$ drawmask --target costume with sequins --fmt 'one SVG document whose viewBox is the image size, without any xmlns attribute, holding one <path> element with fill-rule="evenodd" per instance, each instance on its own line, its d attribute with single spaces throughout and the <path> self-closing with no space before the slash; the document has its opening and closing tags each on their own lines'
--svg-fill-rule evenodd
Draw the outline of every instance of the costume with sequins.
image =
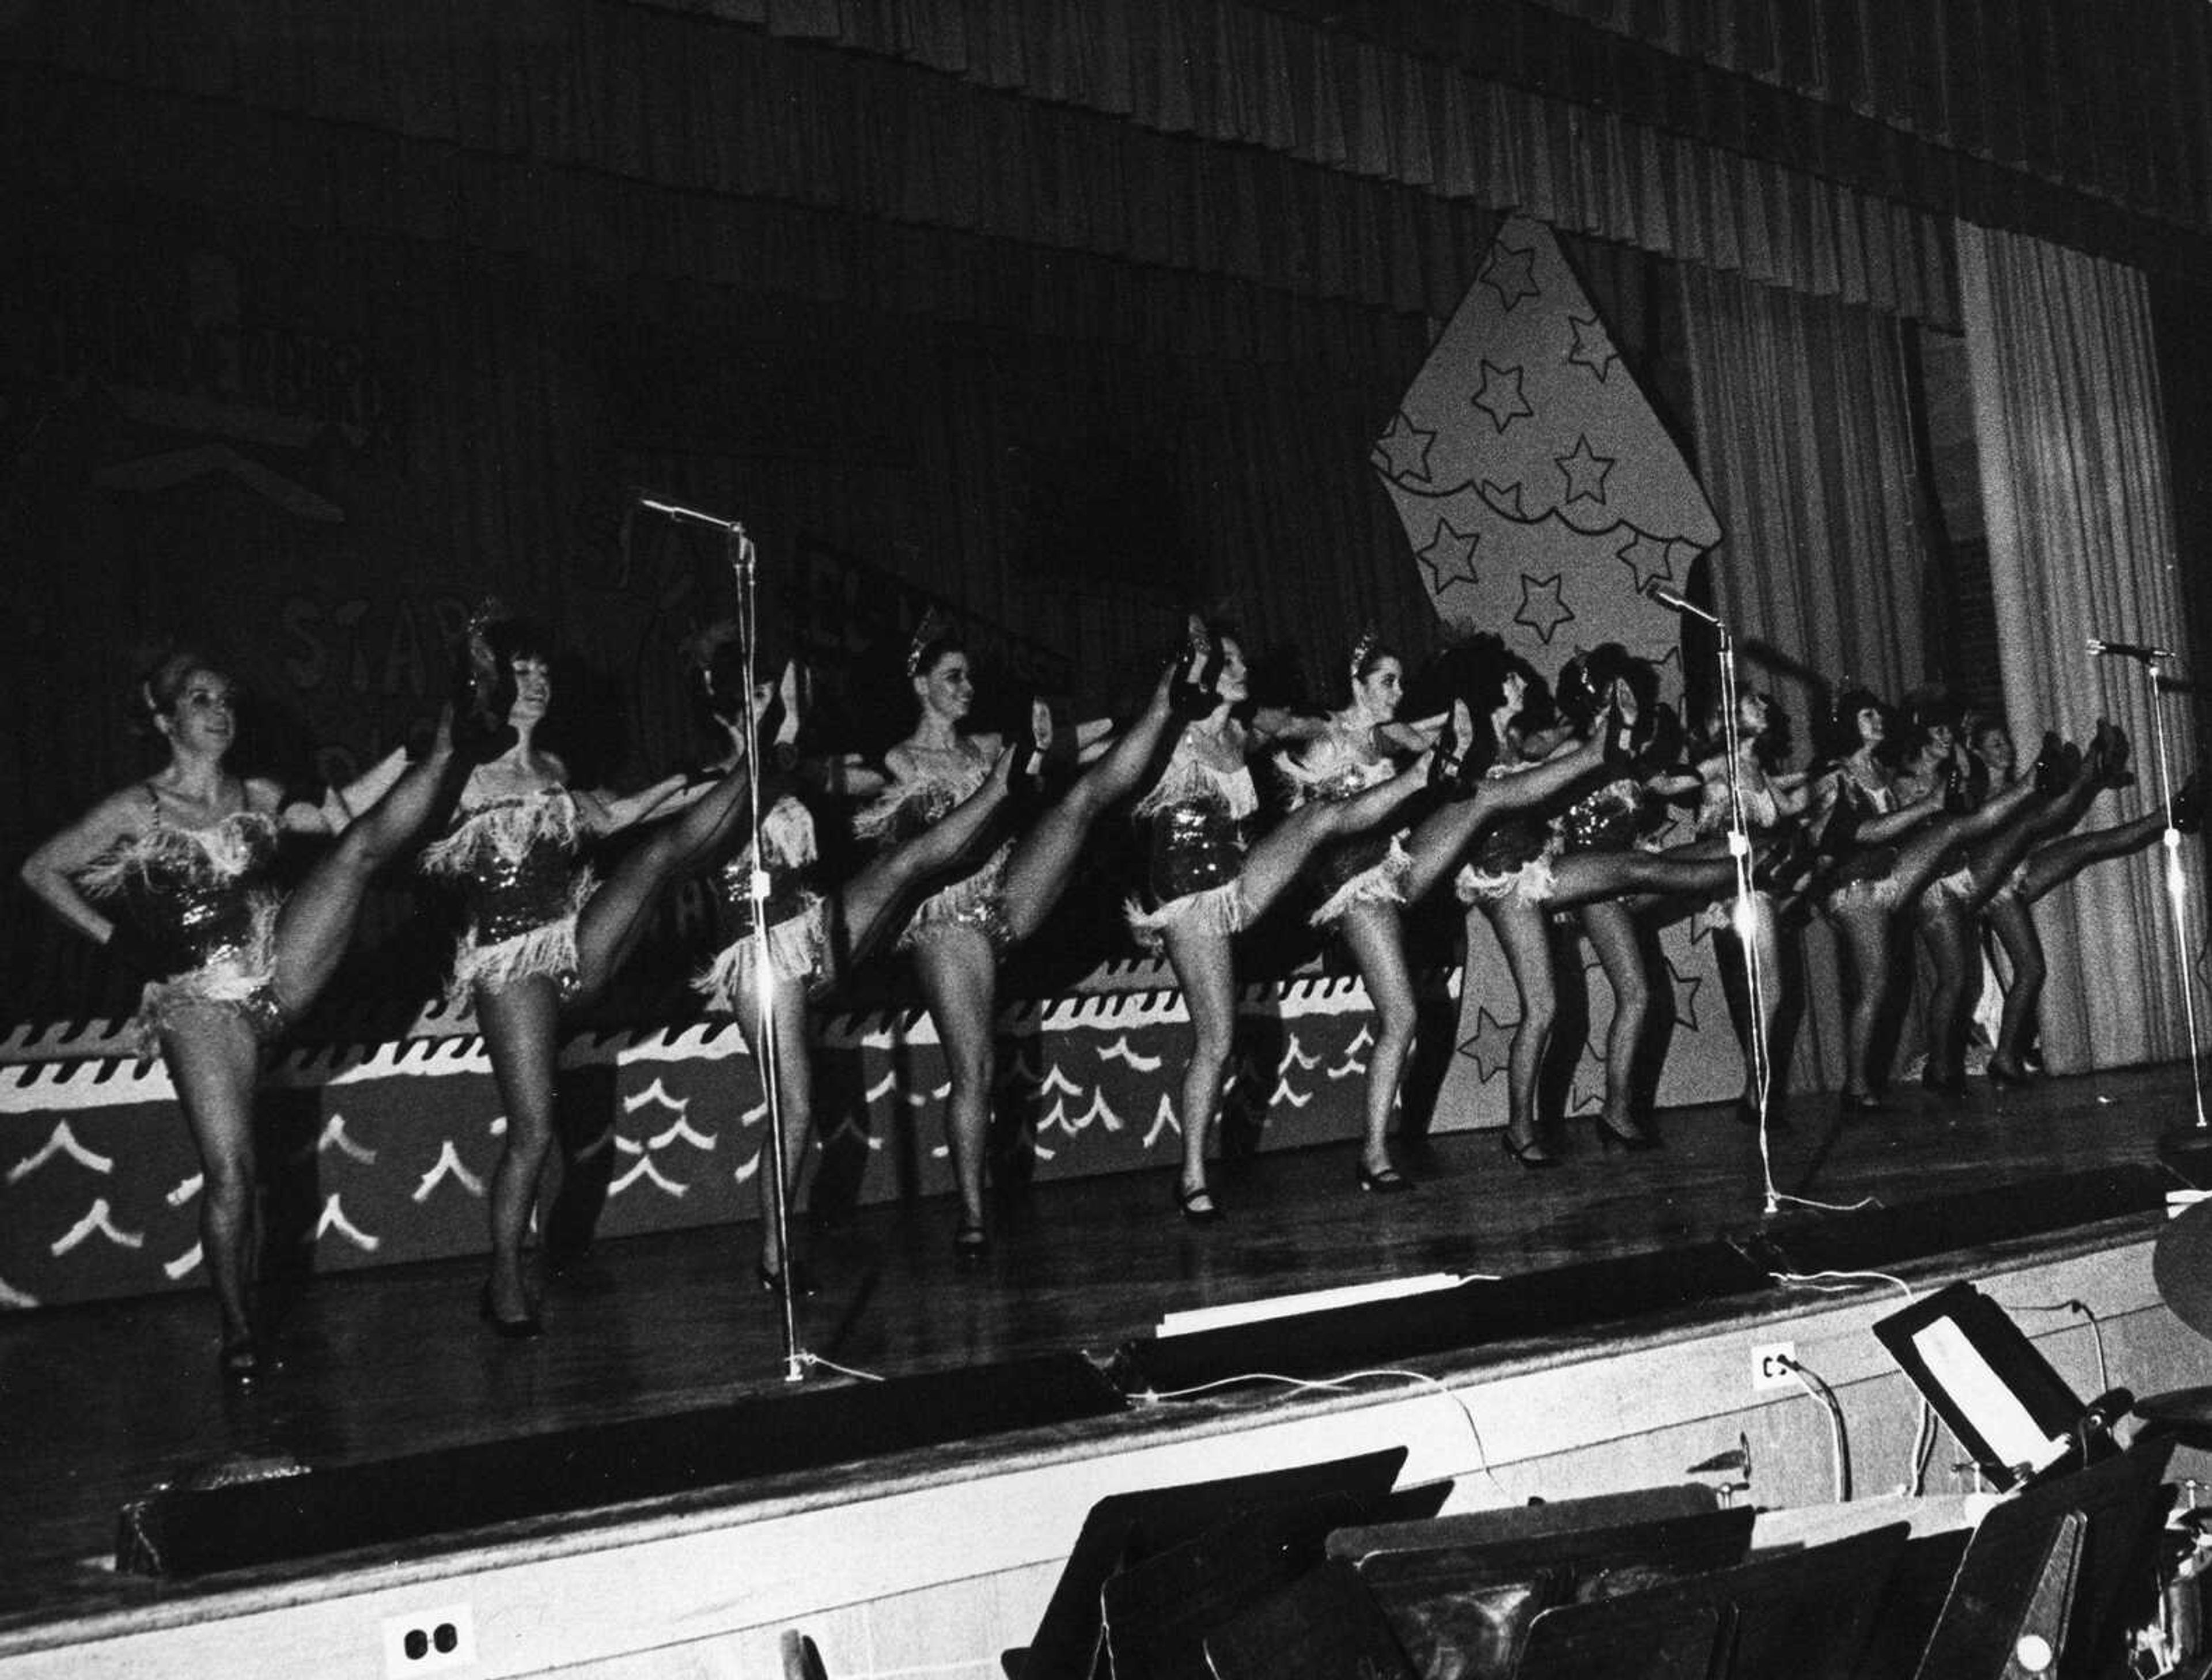
<svg viewBox="0 0 2212 1680">
<path fill-rule="evenodd" d="M 1543 904 L 1555 894 L 1553 861 L 1563 850 L 1563 842 L 1541 817 L 1525 812 L 1514 812 L 1489 825 L 1478 837 L 1455 877 L 1455 892 L 1463 904 L 1494 903 L 1514 898 L 1530 904 Z M 1499 759 L 1486 772 L 1486 780 L 1501 780 L 1536 769 L 1534 762 Z"/>
<path fill-rule="evenodd" d="M 1701 783 L 1699 807 L 1693 822 L 1693 833 L 1703 838 L 1729 833 L 1732 825 L 1729 790 L 1723 759 L 1714 761 L 1716 770 Z M 1745 829 L 1747 834 L 1769 833 L 1779 826 L 1782 818 L 1778 798 L 1763 774 L 1740 773 L 1738 785 Z M 1735 932 L 1735 897 L 1732 890 L 1727 897 L 1703 907 L 1692 919 L 1692 927 L 1703 931 Z M 1772 894 L 1756 887 L 1753 896 L 1772 901 Z"/>
<path fill-rule="evenodd" d="M 928 829 L 983 787 L 992 773 L 990 763 L 977 758 L 948 771 L 929 767 L 913 778 L 894 782 L 854 819 L 855 835 L 887 851 Z M 978 931 L 1002 954 L 1013 942 L 1004 903 L 1004 874 L 1012 848 L 1011 840 L 999 845 L 976 870 L 931 894 L 917 906 L 899 936 L 897 948 L 906 951 L 963 927 Z"/>
<path fill-rule="evenodd" d="M 1820 902 L 1831 916 L 1859 905 L 1870 905 L 1887 910 L 1895 907 L 1902 892 L 1902 882 L 1891 872 L 1896 855 L 1892 847 L 1878 844 L 1859 853 L 1838 871 L 1839 882 Z M 1893 814 L 1899 804 L 1893 788 L 1885 784 L 1868 785 L 1846 768 L 1839 773 L 1852 782 L 1867 800 L 1873 816 Z"/>
<path fill-rule="evenodd" d="M 1172 926 L 1224 935 L 1239 931 L 1249 917 L 1239 877 L 1248 845 L 1247 828 L 1259 805 L 1253 777 L 1242 760 L 1225 771 L 1205 757 L 1206 745 L 1196 727 L 1185 728 L 1158 782 L 1136 805 L 1133 813 L 1146 851 L 1146 877 L 1142 901 L 1133 899 L 1124 906 L 1129 927 L 1139 944 L 1150 952 L 1160 950 L 1164 931 Z"/>
<path fill-rule="evenodd" d="M 585 832 L 582 814 L 573 794 L 557 784 L 525 794 L 497 797 L 460 807 L 447 836 L 424 849 L 418 865 L 424 873 L 453 880 L 462 897 L 468 923 L 457 947 L 447 996 L 449 1007 L 459 1007 L 477 985 L 493 993 L 537 975 L 551 977 L 564 1001 L 574 995 L 577 983 L 576 917 L 595 886 L 589 870 L 576 863 Z"/>
<path fill-rule="evenodd" d="M 1404 831 L 1360 835 L 1319 849 L 1311 866 L 1324 900 L 1309 919 L 1312 926 L 1330 928 L 1361 904 L 1402 901 L 1401 884 L 1413 862 L 1404 846 Z M 1333 722 L 1328 732 L 1310 744 L 1303 754 L 1279 753 L 1276 761 L 1289 785 L 1293 810 L 1316 800 L 1338 801 L 1351 799 L 1391 779 L 1397 772 L 1390 759 L 1370 756 L 1362 750 L 1357 733 L 1350 735 Z"/>
<path fill-rule="evenodd" d="M 76 876 L 77 886 L 89 898 L 110 902 L 161 956 L 161 976 L 147 982 L 129 1031 L 141 1054 L 152 1055 L 179 1010 L 216 1005 L 235 1012 L 263 1043 L 279 1035 L 287 1023 L 273 988 L 273 934 L 281 898 L 265 880 L 276 853 L 278 831 L 275 819 L 262 812 L 238 811 L 204 830 L 175 826 L 163 821 L 157 795 L 149 785 L 149 822 L 144 830 L 118 843 Z"/>
<path fill-rule="evenodd" d="M 769 967 L 775 977 L 817 990 L 829 983 L 832 971 L 825 906 L 813 879 L 818 855 L 813 816 L 799 799 L 787 793 L 772 805 L 759 826 L 769 887 L 764 906 Z M 739 1001 L 754 995 L 757 942 L 750 887 L 754 851 L 750 843 L 740 855 L 722 867 L 714 877 L 720 894 L 731 910 L 734 938 L 692 982 L 693 989 L 722 1012 L 736 1011 Z"/>
</svg>

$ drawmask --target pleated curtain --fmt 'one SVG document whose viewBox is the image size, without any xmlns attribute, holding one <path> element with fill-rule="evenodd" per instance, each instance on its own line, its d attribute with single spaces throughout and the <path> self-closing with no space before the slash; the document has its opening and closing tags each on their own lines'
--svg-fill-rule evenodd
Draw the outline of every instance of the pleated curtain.
<svg viewBox="0 0 2212 1680">
<path fill-rule="evenodd" d="M 2160 401 L 2146 283 L 2136 271 L 2035 240 L 1959 222 L 1956 239 L 2006 703 L 2015 735 L 2026 745 L 2046 727 L 2082 738 L 2101 715 L 2120 723 L 2136 741 L 2140 787 L 2106 797 L 2087 820 L 2100 825 L 2142 810 L 2155 793 L 2151 708 L 2162 703 L 2176 733 L 2179 775 L 2196 761 L 2186 706 L 2173 699 L 2155 703 L 2143 669 L 2130 660 L 2090 658 L 2083 644 L 2091 635 L 2179 648 L 2183 632 Z M 2034 907 L 2051 969 L 2042 1006 L 2043 1042 L 2053 1068 L 2075 1069 L 2168 1058 L 2186 1052 L 2180 949 L 2158 861 L 2142 857 L 2092 867 Z M 2191 910 L 2185 948 L 2201 952 L 2204 875 L 2197 841 L 2182 849 Z"/>
</svg>

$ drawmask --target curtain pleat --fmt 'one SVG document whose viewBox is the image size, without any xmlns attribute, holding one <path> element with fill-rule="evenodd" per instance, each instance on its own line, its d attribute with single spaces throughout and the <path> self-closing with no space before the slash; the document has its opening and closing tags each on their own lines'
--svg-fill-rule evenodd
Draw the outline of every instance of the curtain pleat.
<svg viewBox="0 0 2212 1680">
<path fill-rule="evenodd" d="M 2141 789 L 2118 795 L 2130 813 L 2156 794 L 2150 695 L 2142 669 L 2131 661 L 2085 658 L 2083 640 L 2091 635 L 2174 648 L 2184 645 L 2161 411 L 2147 289 L 2140 273 L 2026 237 L 1959 225 L 1960 281 L 2005 696 L 2015 736 L 2027 742 L 2045 727 L 2082 738 L 2101 715 L 2120 723 L 2136 743 Z M 2134 861 L 2087 870 L 2035 907 L 2051 973 L 2042 1007 L 2043 1037 L 2053 1067 L 2079 1069 L 2174 1056 L 2186 1050 L 2178 945 L 2157 862 Z M 2190 848 L 2191 953 L 2202 948 L 2203 870 Z M 2178 776 L 2195 762 L 2185 707 L 2168 704 L 2179 743 Z M 2091 822 L 2116 819 L 2101 807 Z"/>
<path fill-rule="evenodd" d="M 1862 682 L 1893 697 L 1923 679 L 1919 605 L 1927 557 L 1912 511 L 1913 468 L 1895 320 L 1883 313 L 1755 285 L 1738 277 L 1686 265 L 1677 271 L 1688 347 L 1698 473 L 1726 536 L 1711 562 L 1718 605 L 1740 638 L 1745 685 L 1774 693 L 1791 717 L 1801 745 L 1826 696 L 1819 685 Z M 1816 924 L 1805 936 L 1805 961 L 1814 977 L 1792 1068 L 1795 1084 L 1832 1088 L 1844 1071 L 1836 951 L 1826 928 Z"/>
</svg>

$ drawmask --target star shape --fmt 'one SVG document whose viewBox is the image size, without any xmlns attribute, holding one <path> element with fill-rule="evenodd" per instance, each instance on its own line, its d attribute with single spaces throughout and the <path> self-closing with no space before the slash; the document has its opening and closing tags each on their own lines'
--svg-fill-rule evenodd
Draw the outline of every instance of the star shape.
<svg viewBox="0 0 2212 1680">
<path fill-rule="evenodd" d="M 1477 1031 L 1458 1046 L 1458 1053 L 1475 1062 L 1479 1080 L 1485 1081 L 1507 1070 L 1510 1062 L 1511 1039 L 1519 1022 L 1501 1022 L 1486 1007 L 1479 1009 Z"/>
<path fill-rule="evenodd" d="M 1481 493 L 1486 503 L 1502 516 L 1524 522 L 1528 519 L 1525 510 L 1522 486 L 1518 481 L 1508 486 L 1486 479 L 1481 482 Z"/>
<path fill-rule="evenodd" d="M 1567 362 L 1588 368 L 1601 383 L 1605 381 L 1610 368 L 1619 358 L 1603 324 L 1595 317 L 1567 316 L 1574 342 L 1565 358 Z"/>
<path fill-rule="evenodd" d="M 1429 478 L 1428 453 L 1437 433 L 1415 427 L 1402 410 L 1394 416 L 1388 429 L 1376 442 L 1376 448 L 1388 464 L 1385 472 L 1391 479 L 1417 478 L 1425 482 Z"/>
<path fill-rule="evenodd" d="M 1523 574 L 1521 580 L 1523 596 L 1512 621 L 1534 630 L 1547 648 L 1559 624 L 1571 621 L 1575 615 L 1562 600 L 1560 573 L 1540 578 Z"/>
<path fill-rule="evenodd" d="M 1675 967 L 1671 958 L 1664 958 L 1674 989 L 1677 1025 L 1692 1032 L 1700 1030 L 1696 1007 L 1696 998 L 1703 983 L 1703 977 L 1693 974 L 1686 975 Z"/>
<path fill-rule="evenodd" d="M 1595 1053 L 1594 1045 L 1586 1045 L 1572 1077 L 1570 1098 L 1570 1111 L 1578 1115 L 1590 1112 L 1602 1106 L 1606 1086 L 1605 1065 L 1602 1056 Z"/>
<path fill-rule="evenodd" d="M 1534 417 L 1535 411 L 1525 397 L 1523 387 L 1524 370 L 1517 365 L 1501 368 L 1485 358 L 1481 362 L 1482 382 L 1470 401 L 1489 415 L 1498 433 L 1503 433 L 1515 418 Z"/>
<path fill-rule="evenodd" d="M 1568 454 L 1553 458 L 1567 480 L 1564 500 L 1570 503 L 1580 499 L 1589 499 L 1602 506 L 1606 502 L 1605 482 L 1618 459 L 1596 455 L 1585 433 L 1578 435 L 1577 445 Z"/>
<path fill-rule="evenodd" d="M 1454 585 L 1474 586 L 1478 581 L 1473 558 L 1481 539 L 1479 533 L 1462 533 L 1451 527 L 1448 520 L 1441 517 L 1429 545 L 1417 551 L 1417 557 L 1428 573 L 1431 595 L 1440 597 Z"/>
<path fill-rule="evenodd" d="M 1635 532 L 1632 539 L 1616 551 L 1616 557 L 1631 569 L 1635 591 L 1641 595 L 1654 581 L 1671 582 L 1675 580 L 1670 560 L 1672 544 L 1655 539 L 1641 532 Z"/>
<path fill-rule="evenodd" d="M 1668 540 L 1668 551 L 1670 567 L 1678 579 L 1689 577 L 1691 568 L 1704 551 L 1701 545 L 1679 539 Z"/>
<path fill-rule="evenodd" d="M 1540 289 L 1534 277 L 1534 250 L 1513 247 L 1500 243 L 1494 245 L 1479 277 L 1497 294 L 1504 308 L 1510 312 L 1522 298 L 1539 295 Z"/>
</svg>

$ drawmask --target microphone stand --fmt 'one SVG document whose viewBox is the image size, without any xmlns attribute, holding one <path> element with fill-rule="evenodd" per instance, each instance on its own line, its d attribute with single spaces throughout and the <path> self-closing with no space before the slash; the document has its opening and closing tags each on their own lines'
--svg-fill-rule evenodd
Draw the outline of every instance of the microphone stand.
<svg viewBox="0 0 2212 1680">
<path fill-rule="evenodd" d="M 759 1033 L 756 1056 L 769 1123 L 768 1158 L 773 1182 L 769 1209 L 782 1262 L 777 1280 L 785 1382 L 800 1382 L 812 1357 L 799 1345 L 794 1300 L 794 1267 L 790 1245 L 786 1190 L 787 1178 L 775 980 L 770 957 L 767 910 L 772 881 L 763 866 L 760 789 L 761 715 L 756 677 L 757 629 L 757 550 L 741 522 L 641 496 L 640 505 L 674 519 L 708 526 L 722 531 L 738 604 L 739 644 L 745 709 L 749 852 L 752 863 L 748 883 Z"/>
<path fill-rule="evenodd" d="M 2195 989 L 2186 918 L 2187 887 L 2180 860 L 2181 835 L 2174 823 L 2172 785 L 2162 694 L 2165 681 L 2157 670 L 2159 660 L 2171 656 L 2163 649 L 2110 644 L 2093 639 L 2088 644 L 2092 654 L 2114 654 L 2136 660 L 2149 678 L 2149 704 L 2160 802 L 2166 818 L 2162 840 L 2165 855 L 2166 886 L 2174 925 L 2189 1050 L 2194 1124 L 2171 1135 L 2196 1140 L 2212 1134 L 2212 1125 L 2208 1125 L 2200 1068 L 2200 1042 L 2194 995 Z"/>
<path fill-rule="evenodd" d="M 1765 979 L 1754 932 L 1757 921 L 1751 841 L 1745 815 L 1740 768 L 1741 737 L 1733 634 L 1728 624 L 1717 615 L 1656 585 L 1646 594 L 1655 603 L 1705 622 L 1717 634 L 1722 721 L 1729 804 L 1728 848 L 1735 874 L 1735 902 L 1731 920 L 1741 949 L 1746 983 L 1752 1082 L 1758 1106 L 1759 1135 L 1765 1184 L 1765 1214 L 1779 1213 L 1781 1199 L 1772 1176 L 1769 1136 L 1769 1105 L 1772 1072 L 1764 1007 Z"/>
</svg>

